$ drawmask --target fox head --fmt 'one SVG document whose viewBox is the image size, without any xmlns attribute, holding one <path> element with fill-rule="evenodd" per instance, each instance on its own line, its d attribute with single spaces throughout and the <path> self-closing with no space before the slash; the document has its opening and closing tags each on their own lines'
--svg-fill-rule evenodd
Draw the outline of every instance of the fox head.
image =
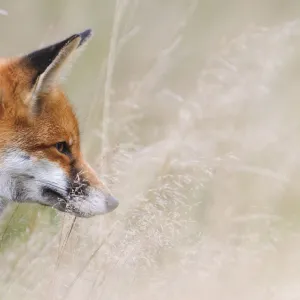
<svg viewBox="0 0 300 300">
<path fill-rule="evenodd" d="M 60 42 L 20 57 L 10 58 L 4 58 L 0 60 L 0 198 L 2 203 L 11 201 L 20 202 L 34 202 L 44 205 L 51 206 L 61 211 L 70 213 L 80 217 L 88 217 L 113 211 L 118 206 L 118 202 L 105 187 L 83 157 L 80 148 L 80 140 L 78 123 L 66 96 L 59 85 L 59 81 L 62 69 L 69 63 L 69 59 L 91 38 L 91 29 L 78 34 L 75 34 Z"/>
</svg>

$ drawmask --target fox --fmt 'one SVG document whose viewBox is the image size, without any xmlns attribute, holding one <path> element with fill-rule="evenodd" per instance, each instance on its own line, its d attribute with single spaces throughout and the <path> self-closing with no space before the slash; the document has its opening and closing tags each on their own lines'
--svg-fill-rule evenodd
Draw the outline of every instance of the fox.
<svg viewBox="0 0 300 300">
<path fill-rule="evenodd" d="M 70 65 L 72 59 L 92 37 L 92 29 L 87 29 L 83 32 L 74 34 L 60 41 L 24 55 L 6 58 L 0 58 L 0 210 L 1 214 L 9 203 L 37 203 L 79 217 L 86 218 L 111 212 L 118 207 L 119 202 L 111 193 L 92 168 L 84 158 L 81 150 L 79 124 L 70 102 L 62 88 L 62 75 L 64 68 Z"/>
</svg>

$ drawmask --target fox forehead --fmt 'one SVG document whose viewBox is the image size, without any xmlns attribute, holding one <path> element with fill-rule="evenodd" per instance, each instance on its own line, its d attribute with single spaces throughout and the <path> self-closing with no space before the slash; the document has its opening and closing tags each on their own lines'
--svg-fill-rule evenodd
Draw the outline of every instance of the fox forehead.
<svg viewBox="0 0 300 300">
<path fill-rule="evenodd" d="M 33 118 L 28 117 L 28 109 L 24 100 L 29 92 L 28 83 L 23 74 L 30 71 L 20 69 L 20 73 L 8 66 L 2 70 L 0 65 L 0 93 L 2 105 L 0 108 L 1 117 L 0 124 L 1 127 L 7 127 L 6 132 L 13 130 L 10 134 L 10 140 L 18 141 L 22 145 L 23 140 L 26 140 L 25 148 L 34 148 L 34 146 L 55 144 L 60 141 L 65 141 L 71 146 L 78 148 L 80 143 L 79 138 L 79 129 L 78 122 L 72 107 L 62 89 L 58 86 L 54 86 L 47 93 L 40 95 L 44 104 L 40 113 Z M 0 64 L 4 64 L 4 60 Z"/>
<path fill-rule="evenodd" d="M 64 141 L 70 146 L 79 147 L 80 139 L 78 122 L 74 112 L 66 97 L 60 88 L 57 87 L 42 97 L 46 97 L 44 106 L 42 111 L 40 115 L 36 118 L 34 127 L 35 126 L 47 142 L 48 144 L 52 142 Z"/>
</svg>

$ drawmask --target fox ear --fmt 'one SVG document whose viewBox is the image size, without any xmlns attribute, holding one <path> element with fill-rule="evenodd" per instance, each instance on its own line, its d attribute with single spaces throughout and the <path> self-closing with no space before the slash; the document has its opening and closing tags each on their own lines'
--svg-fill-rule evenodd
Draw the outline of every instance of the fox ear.
<svg viewBox="0 0 300 300">
<path fill-rule="evenodd" d="M 92 34 L 92 30 L 88 29 L 81 33 L 73 35 L 62 41 L 31 53 L 22 57 L 21 61 L 25 63 L 26 67 L 33 70 L 33 76 L 31 80 L 32 89 L 26 102 L 30 107 L 33 113 L 37 113 L 40 109 L 42 104 L 41 101 L 41 95 L 48 92 L 60 76 L 59 76 L 69 59 L 81 46 L 85 44 Z"/>
</svg>

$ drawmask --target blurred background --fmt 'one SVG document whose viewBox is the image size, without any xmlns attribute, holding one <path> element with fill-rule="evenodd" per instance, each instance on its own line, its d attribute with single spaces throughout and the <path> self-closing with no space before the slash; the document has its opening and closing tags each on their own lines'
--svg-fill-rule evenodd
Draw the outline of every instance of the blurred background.
<svg viewBox="0 0 300 300">
<path fill-rule="evenodd" d="M 79 219 L 36 205 L 14 205 L 7 209 L 1 221 L 0 244 L 0 299 L 45 300 L 149 299 L 270 300 L 300 299 L 300 87 L 300 2 L 293 0 L 113 0 L 55 0 L 49 1 L 27 0 L 1 0 L 0 9 L 1 56 L 21 55 L 88 28 L 94 29 L 94 37 L 73 67 L 64 87 L 80 119 L 83 152 L 122 204 L 111 214 L 90 219 Z"/>
</svg>

